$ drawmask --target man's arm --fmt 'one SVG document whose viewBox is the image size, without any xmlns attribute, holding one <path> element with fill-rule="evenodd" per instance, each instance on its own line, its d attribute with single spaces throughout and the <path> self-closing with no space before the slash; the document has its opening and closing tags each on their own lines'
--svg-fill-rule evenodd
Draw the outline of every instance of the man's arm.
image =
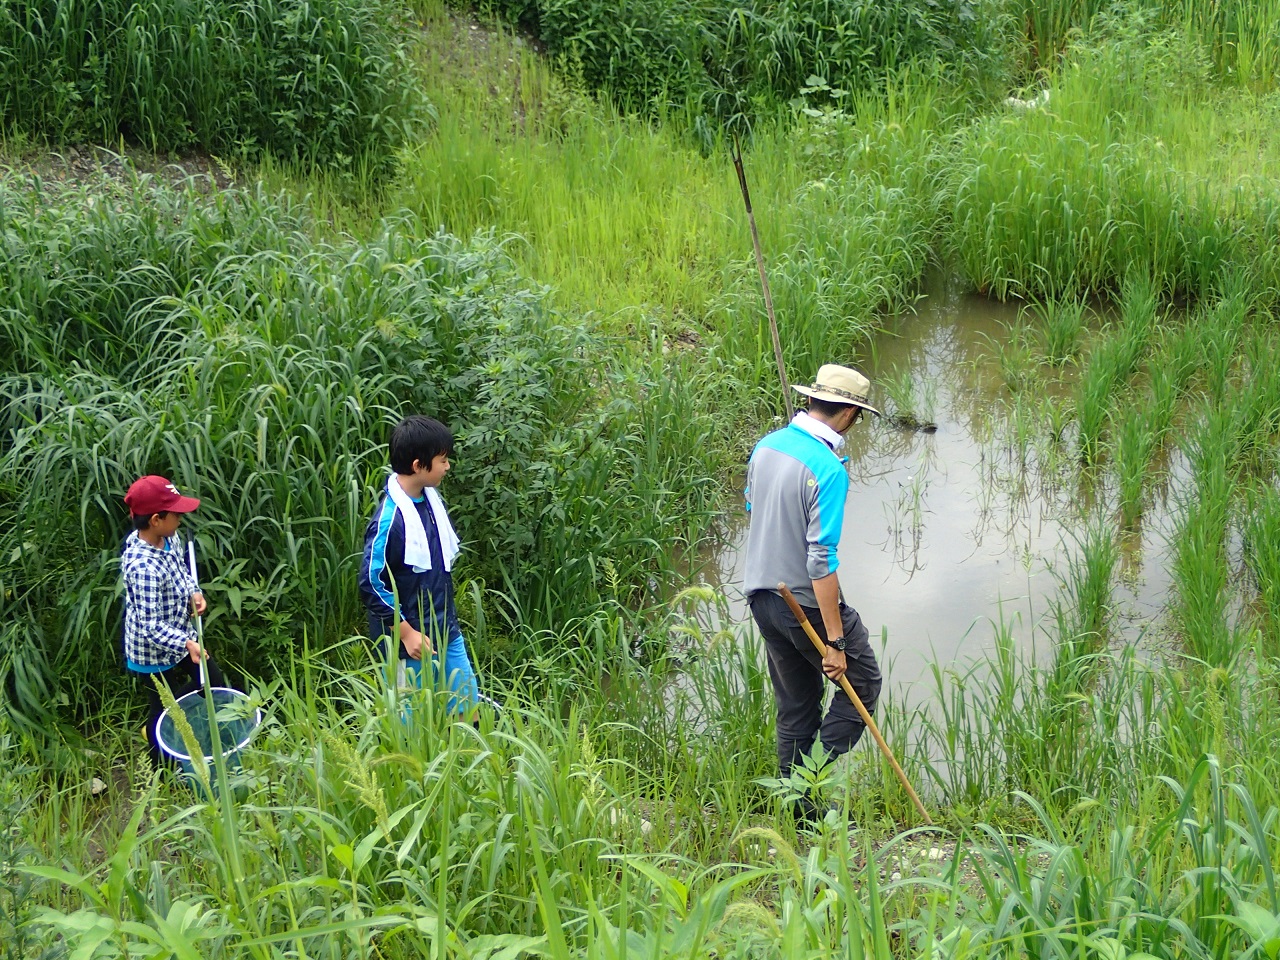
<svg viewBox="0 0 1280 960">
<path fill-rule="evenodd" d="M 826 576 L 811 581 L 822 618 L 827 646 L 826 654 L 823 659 L 823 672 L 834 681 L 844 674 L 847 668 L 845 653 L 836 649 L 829 641 L 843 635 L 843 623 L 840 615 L 839 604 L 840 591 L 837 573 L 833 572 Z"/>
</svg>

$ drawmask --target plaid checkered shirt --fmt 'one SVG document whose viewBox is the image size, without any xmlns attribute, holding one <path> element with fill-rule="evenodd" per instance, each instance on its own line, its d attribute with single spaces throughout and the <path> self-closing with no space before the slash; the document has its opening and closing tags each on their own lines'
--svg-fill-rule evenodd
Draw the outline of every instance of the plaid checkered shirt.
<svg viewBox="0 0 1280 960">
<path fill-rule="evenodd" d="M 134 532 L 126 539 L 121 561 L 121 568 L 126 589 L 124 632 L 124 652 L 127 659 L 142 667 L 173 666 L 187 655 L 186 642 L 196 636 L 191 614 L 191 596 L 200 589 L 185 565 L 182 539 L 176 535 L 168 540 L 168 550 L 158 549 L 145 542 Z"/>
</svg>

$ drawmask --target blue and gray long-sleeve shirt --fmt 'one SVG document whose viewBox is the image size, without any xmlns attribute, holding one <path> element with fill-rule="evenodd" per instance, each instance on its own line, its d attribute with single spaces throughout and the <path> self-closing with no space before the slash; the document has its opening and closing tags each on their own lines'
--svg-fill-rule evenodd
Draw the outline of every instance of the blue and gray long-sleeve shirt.
<svg viewBox="0 0 1280 960">
<path fill-rule="evenodd" d="M 787 584 L 801 605 L 815 609 L 818 605 L 811 583 L 836 571 L 839 565 L 838 550 L 850 480 L 843 461 L 828 443 L 796 423 L 806 414 L 800 414 L 794 422 L 765 436 L 756 446 L 749 461 L 745 498 L 751 520 L 746 544 L 744 590 L 747 597 L 758 590 L 776 591 L 779 581 Z"/>
<path fill-rule="evenodd" d="M 451 638 L 460 632 L 455 605 L 451 573 L 445 569 L 439 535 L 432 510 L 425 498 L 414 501 L 429 542 L 431 561 L 430 570 L 418 572 L 404 562 L 405 538 L 404 521 L 394 502 L 384 493 L 366 529 L 359 583 L 360 594 L 371 619 L 380 622 L 392 637 L 397 637 L 400 618 L 428 636 L 435 650 L 442 650 Z"/>
</svg>

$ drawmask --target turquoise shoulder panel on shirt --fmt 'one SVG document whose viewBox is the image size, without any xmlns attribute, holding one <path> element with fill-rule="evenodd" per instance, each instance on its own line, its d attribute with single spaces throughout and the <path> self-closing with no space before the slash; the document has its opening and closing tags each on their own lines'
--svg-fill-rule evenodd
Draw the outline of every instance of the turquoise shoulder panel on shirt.
<svg viewBox="0 0 1280 960">
<path fill-rule="evenodd" d="M 798 427 L 790 425 L 765 436 L 756 446 L 769 448 L 793 457 L 802 463 L 811 471 L 818 482 L 825 487 L 833 480 L 848 479 L 843 462 L 825 443 Z"/>
<path fill-rule="evenodd" d="M 819 542 L 831 548 L 830 568 L 833 572 L 840 564 L 835 549 L 839 542 L 843 524 L 844 507 L 848 492 L 848 476 L 843 461 L 828 445 L 811 434 L 792 424 L 765 437 L 758 446 L 767 447 L 797 460 L 812 474 L 817 486 L 816 504 L 820 525 Z"/>
</svg>

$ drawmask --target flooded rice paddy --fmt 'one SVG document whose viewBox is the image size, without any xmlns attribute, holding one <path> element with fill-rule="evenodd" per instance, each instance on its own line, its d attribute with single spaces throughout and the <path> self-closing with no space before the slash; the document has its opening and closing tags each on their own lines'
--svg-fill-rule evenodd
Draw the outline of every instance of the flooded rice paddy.
<svg viewBox="0 0 1280 960">
<path fill-rule="evenodd" d="M 872 399 L 890 414 L 907 409 L 938 427 L 934 432 L 904 428 L 887 421 L 865 421 L 847 434 L 845 448 L 852 481 L 841 544 L 840 580 L 846 600 L 859 610 L 875 641 L 880 634 L 886 678 L 898 697 L 917 703 L 933 690 L 931 665 L 964 668 L 994 652 L 999 629 L 1007 630 L 1023 654 L 1045 663 L 1052 650 L 1047 627 L 1089 522 L 1111 524 L 1106 477 L 1084 484 L 1067 435 L 1051 440 L 1054 419 L 1047 407 L 1070 405 L 1071 371 L 1056 385 L 1062 394 L 1012 400 L 999 358 L 1019 310 L 934 281 L 913 313 L 903 316 L 854 360 L 873 380 Z M 1121 550 L 1120 577 L 1113 593 L 1113 643 L 1139 643 L 1158 625 L 1170 582 L 1166 568 L 1179 488 L 1187 473 L 1177 452 L 1163 470 L 1168 479 L 1145 514 L 1141 528 L 1114 532 Z M 724 593 L 737 630 L 751 627 L 741 589 L 745 515 L 733 522 L 721 549 L 709 559 L 703 576 Z"/>
</svg>

